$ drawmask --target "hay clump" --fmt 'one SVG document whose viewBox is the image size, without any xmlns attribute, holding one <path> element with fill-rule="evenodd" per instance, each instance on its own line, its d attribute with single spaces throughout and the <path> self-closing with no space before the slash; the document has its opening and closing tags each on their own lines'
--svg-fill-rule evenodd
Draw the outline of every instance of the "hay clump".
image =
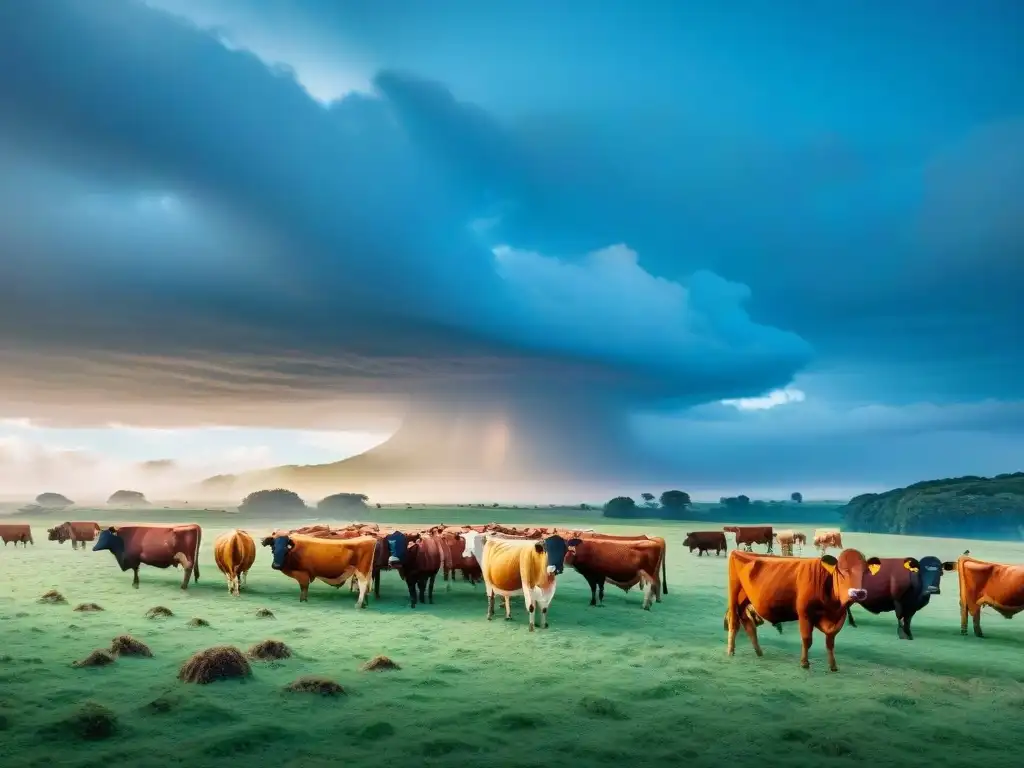
<svg viewBox="0 0 1024 768">
<path fill-rule="evenodd" d="M 251 667 L 241 651 L 232 646 L 222 645 L 198 651 L 183 664 L 178 673 L 178 679 L 184 682 L 200 684 L 206 684 L 221 680 L 251 677 Z"/>
<path fill-rule="evenodd" d="M 163 606 L 155 606 L 147 611 L 146 618 L 151 619 L 170 617 L 174 615 L 171 610 Z"/>
<path fill-rule="evenodd" d="M 45 593 L 40 597 L 38 602 L 48 604 L 66 604 L 67 602 L 66 598 L 58 590 L 51 589 Z"/>
<path fill-rule="evenodd" d="M 270 639 L 260 642 L 250 647 L 247 652 L 247 656 L 252 659 L 264 661 L 275 661 L 292 657 L 291 649 L 283 642 L 278 640 Z"/>
<path fill-rule="evenodd" d="M 95 603 L 83 603 L 76 606 L 73 610 L 76 612 L 96 612 L 105 610 L 102 607 Z"/>
<path fill-rule="evenodd" d="M 300 677 L 283 688 L 287 692 L 301 692 L 318 694 L 324 696 L 336 696 L 341 694 L 345 694 L 343 687 L 336 682 L 328 678 L 319 676 L 312 675 Z"/>
<path fill-rule="evenodd" d="M 53 729 L 55 733 L 64 733 L 71 732 L 79 738 L 85 740 L 101 740 L 114 735 L 118 729 L 118 722 L 116 714 L 108 708 L 93 701 L 85 701 L 77 711 L 56 725 Z"/>
<path fill-rule="evenodd" d="M 362 668 L 367 671 L 397 670 L 401 669 L 400 665 L 384 655 L 379 655 L 364 664 Z"/>
<path fill-rule="evenodd" d="M 78 668 L 107 666 L 115 662 L 115 656 L 106 650 L 102 649 L 96 649 L 85 658 L 74 662 L 72 666 Z"/>
<path fill-rule="evenodd" d="M 198 617 L 194 617 L 188 622 L 187 626 L 191 628 L 196 628 L 209 627 L 210 625 L 208 621 L 204 619 Z"/>
<path fill-rule="evenodd" d="M 272 611 L 266 608 L 259 608 L 255 613 L 256 617 L 263 618 L 274 619 L 275 617 Z"/>
<path fill-rule="evenodd" d="M 153 654 L 148 646 L 144 643 L 134 638 L 130 635 L 125 634 L 113 638 L 110 649 L 110 653 L 115 656 L 129 656 L 151 658 Z"/>
</svg>

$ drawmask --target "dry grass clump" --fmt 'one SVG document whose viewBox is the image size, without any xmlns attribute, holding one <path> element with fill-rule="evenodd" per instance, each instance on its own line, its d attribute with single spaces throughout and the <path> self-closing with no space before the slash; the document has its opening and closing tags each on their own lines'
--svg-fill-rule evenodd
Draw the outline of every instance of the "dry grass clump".
<svg viewBox="0 0 1024 768">
<path fill-rule="evenodd" d="M 152 657 L 152 653 L 149 647 L 144 643 L 126 634 L 114 638 L 111 644 L 110 653 L 116 656 Z"/>
<path fill-rule="evenodd" d="M 147 611 L 146 618 L 151 619 L 170 617 L 174 615 L 171 610 L 163 606 L 155 606 Z"/>
<path fill-rule="evenodd" d="M 287 692 L 298 692 L 313 693 L 325 696 L 336 696 L 340 694 L 345 694 L 343 687 L 339 684 L 331 679 L 319 676 L 302 676 L 283 688 Z"/>
<path fill-rule="evenodd" d="M 274 619 L 275 617 L 272 611 L 266 608 L 259 608 L 255 613 L 256 616 L 260 618 L 265 618 Z"/>
<path fill-rule="evenodd" d="M 191 628 L 196 628 L 209 627 L 210 625 L 208 621 L 204 619 L 198 617 L 194 617 L 188 622 L 187 626 Z"/>
<path fill-rule="evenodd" d="M 66 604 L 67 602 L 66 598 L 57 590 L 51 589 L 45 593 L 40 597 L 38 602 L 50 604 Z"/>
<path fill-rule="evenodd" d="M 248 657 L 256 660 L 267 661 L 272 661 L 290 658 L 292 654 L 291 650 L 286 644 L 279 640 L 269 639 L 256 644 L 249 648 L 247 652 Z"/>
<path fill-rule="evenodd" d="M 84 740 L 99 740 L 107 738 L 115 734 L 118 728 L 117 715 L 109 709 L 95 702 L 87 701 L 82 703 L 78 710 L 55 726 L 53 730 L 58 733 L 65 734 L 69 732 Z"/>
<path fill-rule="evenodd" d="M 102 649 L 96 649 L 88 656 L 83 659 L 74 662 L 73 666 L 77 668 L 106 666 L 115 662 L 115 656 L 106 650 Z"/>
<path fill-rule="evenodd" d="M 96 603 L 82 603 L 75 607 L 73 610 L 77 612 L 92 612 L 103 611 L 104 609 Z"/>
<path fill-rule="evenodd" d="M 397 670 L 401 669 L 400 665 L 384 655 L 379 655 L 364 664 L 362 668 L 367 671 Z"/>
<path fill-rule="evenodd" d="M 178 673 L 178 679 L 184 682 L 200 684 L 206 684 L 221 680 L 250 677 L 252 673 L 248 662 L 239 649 L 232 646 L 221 645 L 198 651 L 183 664 Z"/>
</svg>

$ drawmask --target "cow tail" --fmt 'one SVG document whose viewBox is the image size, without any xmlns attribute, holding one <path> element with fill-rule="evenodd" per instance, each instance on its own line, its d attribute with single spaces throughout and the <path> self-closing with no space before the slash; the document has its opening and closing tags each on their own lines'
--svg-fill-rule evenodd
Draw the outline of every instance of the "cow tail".
<svg viewBox="0 0 1024 768">
<path fill-rule="evenodd" d="M 200 577 L 199 562 L 199 556 L 201 545 L 202 530 L 201 527 L 197 527 L 197 538 L 193 562 L 193 582 L 197 583 Z"/>
<path fill-rule="evenodd" d="M 666 545 L 666 551 L 662 554 L 661 563 L 662 574 L 661 587 L 662 594 L 668 594 L 667 579 L 667 569 L 666 565 L 667 553 L 667 543 Z"/>
</svg>

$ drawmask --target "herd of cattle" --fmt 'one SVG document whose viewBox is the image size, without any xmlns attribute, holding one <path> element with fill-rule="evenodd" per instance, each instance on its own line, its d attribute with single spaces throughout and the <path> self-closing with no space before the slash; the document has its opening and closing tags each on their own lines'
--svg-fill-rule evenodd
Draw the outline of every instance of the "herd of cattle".
<svg viewBox="0 0 1024 768">
<path fill-rule="evenodd" d="M 337 529 L 323 524 L 273 532 L 259 542 L 271 550 L 272 568 L 298 582 L 301 602 L 307 600 L 309 584 L 317 579 L 338 589 L 348 581 L 351 591 L 358 589 L 357 606 L 366 608 L 370 585 L 379 600 L 381 571 L 396 570 L 407 585 L 411 607 L 420 602 L 432 603 L 435 579 L 440 572 L 449 586 L 459 572 L 471 585 L 483 581 L 487 598 L 487 619 L 493 618 L 496 595 L 503 597 L 506 620 L 511 618 L 510 597 L 523 594 L 532 632 L 538 612 L 543 629 L 559 576 L 567 565 L 583 575 L 591 589 L 591 606 L 602 606 L 606 582 L 627 591 L 639 585 L 645 611 L 667 594 L 665 539 L 643 535 L 630 537 L 555 528 L 515 528 L 494 523 L 475 526 L 437 526 L 416 530 L 381 529 L 377 524 L 354 524 Z M 735 547 L 728 555 L 727 609 L 723 623 L 731 656 L 740 626 L 746 632 L 757 655 L 762 655 L 756 628 L 768 622 L 781 634 L 783 623 L 797 621 L 802 641 L 801 665 L 807 668 L 814 627 L 824 634 L 830 669 L 835 670 L 834 639 L 847 621 L 856 628 L 851 609 L 856 604 L 874 614 L 894 612 L 898 638 L 912 640 L 911 620 L 940 590 L 942 573 L 955 571 L 959 579 L 961 634 L 966 635 L 969 615 L 975 636 L 982 637 L 980 610 L 987 605 L 1008 619 L 1024 609 L 1024 566 L 987 562 L 964 553 L 955 561 L 943 562 L 935 557 L 866 558 L 858 549 L 844 548 L 840 530 L 819 529 L 812 538 L 818 557 L 792 557 L 794 545 L 806 545 L 807 535 L 794 530 L 774 531 L 771 526 L 727 526 L 721 531 L 688 532 L 682 544 L 693 553 L 728 552 L 727 533 L 735 536 Z M 139 566 L 183 567 L 182 590 L 199 578 L 200 525 L 131 524 L 103 528 L 95 522 L 67 522 L 48 530 L 48 539 L 78 547 L 94 541 L 93 551 L 110 550 L 122 571 L 133 570 L 133 587 L 139 588 Z M 247 532 L 236 529 L 219 536 L 214 543 L 215 562 L 226 578 L 230 594 L 237 595 L 255 561 L 257 544 Z M 0 538 L 6 543 L 33 543 L 29 524 L 0 524 Z M 752 553 L 754 544 L 767 547 L 767 555 Z M 771 554 L 776 541 L 783 555 Z M 839 557 L 827 554 L 834 547 Z"/>
</svg>

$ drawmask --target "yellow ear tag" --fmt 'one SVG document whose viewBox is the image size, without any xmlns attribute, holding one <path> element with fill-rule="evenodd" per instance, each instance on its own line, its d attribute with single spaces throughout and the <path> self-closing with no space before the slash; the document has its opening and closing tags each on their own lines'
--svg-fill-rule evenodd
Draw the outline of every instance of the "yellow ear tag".
<svg viewBox="0 0 1024 768">
<path fill-rule="evenodd" d="M 822 564 L 830 574 L 835 574 L 836 567 L 834 564 L 822 561 Z"/>
<path fill-rule="evenodd" d="M 880 570 L 882 566 L 875 564 L 868 565 L 868 569 L 871 575 L 876 575 Z"/>
<path fill-rule="evenodd" d="M 919 571 L 920 570 L 916 567 L 912 566 L 910 563 L 905 561 L 904 563 L 904 567 L 909 571 L 913 573 L 915 573 Z"/>
</svg>

